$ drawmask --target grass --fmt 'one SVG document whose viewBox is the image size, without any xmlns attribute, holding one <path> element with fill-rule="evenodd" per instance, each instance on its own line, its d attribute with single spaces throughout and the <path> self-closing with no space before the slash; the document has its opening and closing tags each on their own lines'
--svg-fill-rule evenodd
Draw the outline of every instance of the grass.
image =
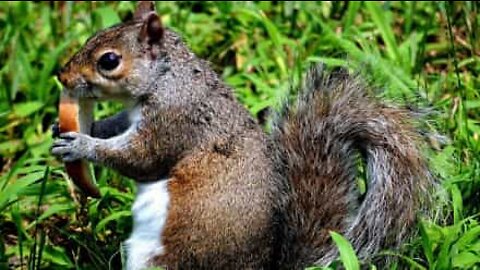
<svg viewBox="0 0 480 270">
<path fill-rule="evenodd" d="M 443 206 L 441 218 L 425 220 L 419 224 L 419 235 L 401 251 L 386 251 L 381 255 L 399 258 L 389 269 L 480 269 L 480 202 L 480 4 L 476 2 L 322 2 L 178 2 L 156 3 L 165 24 L 181 33 L 195 53 L 211 61 L 213 66 L 234 89 L 237 96 L 253 115 L 263 117 L 268 108 L 274 108 L 286 97 L 290 86 L 297 84 L 308 66 L 319 61 L 332 66 L 342 66 L 361 73 L 379 89 L 378 96 L 421 109 L 430 107 L 431 113 L 423 128 L 431 148 L 430 161 L 446 192 L 436 203 Z M 76 195 L 68 182 L 63 167 L 49 152 L 52 141 L 50 127 L 57 117 L 57 104 L 61 87 L 54 74 L 94 31 L 118 22 L 134 9 L 134 2 L 88 2 L 0 2 L 0 269 L 119 269 L 122 257 L 121 242 L 127 238 L 132 226 L 130 208 L 135 192 L 134 184 L 116 173 L 102 168 L 96 168 L 97 178 L 104 197 L 98 200 L 87 200 Z M 334 268 L 343 262 L 348 269 L 358 269 L 356 258 L 350 255 L 348 245 L 337 235 L 335 240 L 343 251 L 342 261 L 329 267 Z M 100 119 L 118 110 L 117 104 L 106 103 L 98 106 L 96 114 Z"/>
</svg>

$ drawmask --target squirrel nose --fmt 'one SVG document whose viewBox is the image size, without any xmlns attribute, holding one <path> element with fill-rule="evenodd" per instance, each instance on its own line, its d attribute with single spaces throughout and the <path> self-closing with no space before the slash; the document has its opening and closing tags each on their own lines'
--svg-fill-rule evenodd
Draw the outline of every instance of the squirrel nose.
<svg viewBox="0 0 480 270">
<path fill-rule="evenodd" d="M 54 72 L 55 76 L 59 77 L 60 74 L 64 72 L 65 68 L 66 67 L 59 67 L 61 68 L 57 68 Z"/>
<path fill-rule="evenodd" d="M 56 73 L 56 75 L 60 82 L 65 86 L 66 86 L 67 81 L 65 73 L 66 70 L 65 67 L 61 67 Z"/>
<path fill-rule="evenodd" d="M 74 73 L 70 72 L 68 68 L 64 67 L 62 67 L 57 74 L 57 76 L 59 80 L 66 88 L 70 88 L 70 89 L 74 88 L 77 80 L 78 82 L 78 75 L 77 77 Z"/>
</svg>

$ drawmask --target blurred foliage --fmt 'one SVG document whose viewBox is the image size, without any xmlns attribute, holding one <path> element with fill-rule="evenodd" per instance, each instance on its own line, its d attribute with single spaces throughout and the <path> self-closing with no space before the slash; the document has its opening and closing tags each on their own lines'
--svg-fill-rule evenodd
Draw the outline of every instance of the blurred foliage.
<svg viewBox="0 0 480 270">
<path fill-rule="evenodd" d="M 476 2 L 346 2 L 211 2 L 197 1 L 193 2 L 158 2 L 157 7 L 165 25 L 179 32 L 196 54 L 211 61 L 212 65 L 235 90 L 236 95 L 254 116 L 262 117 L 267 109 L 275 107 L 290 96 L 290 89 L 298 83 L 310 64 L 322 62 L 331 67 L 344 67 L 359 73 L 378 88 L 377 94 L 388 100 L 405 103 L 420 111 L 427 110 L 430 115 L 423 128 L 432 147 L 431 162 L 448 195 L 438 202 L 449 206 L 444 214 L 445 220 L 421 222 L 420 235 L 401 252 L 386 252 L 382 255 L 401 259 L 390 268 L 449 269 L 478 269 L 480 262 L 479 190 L 480 182 L 480 92 L 480 4 Z M 60 163 L 49 154 L 52 141 L 50 127 L 57 117 L 57 104 L 61 87 L 54 74 L 95 31 L 129 18 L 135 6 L 132 2 L 0 2 L 0 269 L 99 269 L 120 268 L 122 255 L 121 242 L 127 238 L 131 228 L 130 209 L 135 190 L 134 184 L 116 173 L 102 168 L 96 168 L 97 178 L 104 197 L 98 200 L 86 200 L 74 194 Z M 96 114 L 100 119 L 120 109 L 117 103 L 98 104 Z M 356 269 L 358 263 L 355 257 L 344 255 L 341 262 Z M 339 236 L 335 239 L 344 254 L 349 254 L 348 244 Z"/>
</svg>

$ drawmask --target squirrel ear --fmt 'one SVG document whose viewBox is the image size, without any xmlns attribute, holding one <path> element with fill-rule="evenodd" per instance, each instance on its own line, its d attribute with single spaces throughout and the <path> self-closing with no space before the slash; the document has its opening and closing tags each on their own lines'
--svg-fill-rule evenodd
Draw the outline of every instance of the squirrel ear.
<svg viewBox="0 0 480 270">
<path fill-rule="evenodd" d="M 133 19 L 136 20 L 144 20 L 150 13 L 155 12 L 156 12 L 155 7 L 155 2 L 153 1 L 139 1 L 139 2 L 134 13 Z"/>
<path fill-rule="evenodd" d="M 162 38 L 164 33 L 164 29 L 162 25 L 160 17 L 154 12 L 150 12 L 146 17 L 144 20 L 144 22 L 140 33 L 139 40 L 144 41 L 146 40 L 149 44 L 151 44 L 159 42 Z"/>
<path fill-rule="evenodd" d="M 139 41 L 146 41 L 150 44 L 156 43 L 162 39 L 164 31 L 160 18 L 157 14 L 155 8 L 155 1 L 140 1 L 138 4 L 133 17 L 133 20 L 139 21 L 143 21 L 143 25 L 139 37 Z"/>
</svg>

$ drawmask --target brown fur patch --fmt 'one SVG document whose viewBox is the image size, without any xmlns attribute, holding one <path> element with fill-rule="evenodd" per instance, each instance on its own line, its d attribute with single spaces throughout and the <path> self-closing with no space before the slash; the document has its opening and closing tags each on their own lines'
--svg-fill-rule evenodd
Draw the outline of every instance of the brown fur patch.
<svg viewBox="0 0 480 270">
<path fill-rule="evenodd" d="M 250 157 L 246 155 L 247 145 L 257 144 L 257 142 L 246 139 L 228 156 L 213 151 L 206 151 L 198 152 L 182 161 L 174 168 L 168 187 L 171 199 L 166 226 L 162 235 L 162 240 L 166 251 L 165 255 L 156 258 L 155 263 L 175 269 L 179 266 L 196 269 L 257 269 L 269 264 L 272 257 L 273 236 L 272 219 L 272 208 L 274 204 L 270 201 L 274 194 L 269 194 L 272 189 L 268 177 L 269 171 L 268 167 L 263 169 L 264 175 L 260 173 L 258 166 L 265 166 L 264 162 L 258 163 L 257 159 L 262 157 L 255 154 Z"/>
</svg>

